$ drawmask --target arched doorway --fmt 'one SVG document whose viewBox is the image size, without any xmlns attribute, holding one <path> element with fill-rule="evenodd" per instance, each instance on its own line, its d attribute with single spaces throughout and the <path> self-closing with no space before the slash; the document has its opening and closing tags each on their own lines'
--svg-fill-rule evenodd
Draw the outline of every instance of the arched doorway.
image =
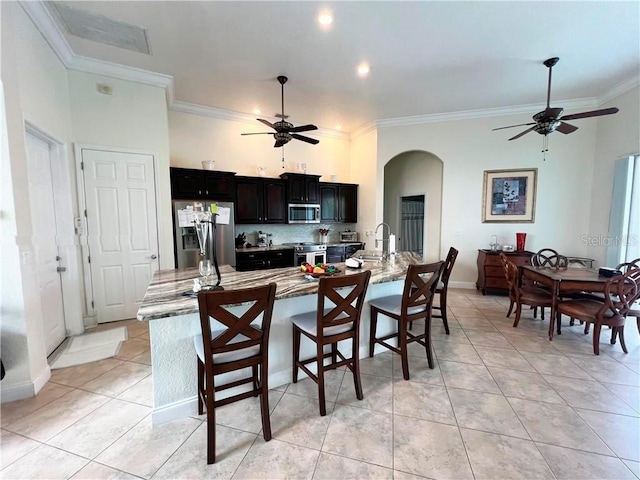
<svg viewBox="0 0 640 480">
<path fill-rule="evenodd" d="M 436 156 L 429 152 L 416 150 L 402 153 L 390 159 L 384 167 L 384 192 L 383 221 L 391 226 L 391 231 L 398 236 L 398 250 L 411 250 L 423 255 L 426 261 L 437 261 L 440 257 L 440 250 L 443 162 Z"/>
</svg>

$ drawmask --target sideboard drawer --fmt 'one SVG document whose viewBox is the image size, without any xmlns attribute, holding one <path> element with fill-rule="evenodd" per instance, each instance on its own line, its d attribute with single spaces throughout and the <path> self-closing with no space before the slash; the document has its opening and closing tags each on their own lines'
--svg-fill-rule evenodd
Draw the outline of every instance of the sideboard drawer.
<svg viewBox="0 0 640 480">
<path fill-rule="evenodd" d="M 490 277 L 486 277 L 485 280 L 485 288 L 504 289 L 508 289 L 508 285 L 505 278 Z"/>
<path fill-rule="evenodd" d="M 505 279 L 505 276 L 504 267 L 500 266 L 501 267 L 491 266 L 485 266 L 485 275 L 488 277 L 498 277 L 504 279 Z"/>
<path fill-rule="evenodd" d="M 484 263 L 486 267 L 488 265 L 497 266 L 502 266 L 502 263 L 500 258 L 499 255 L 487 255 Z"/>
</svg>

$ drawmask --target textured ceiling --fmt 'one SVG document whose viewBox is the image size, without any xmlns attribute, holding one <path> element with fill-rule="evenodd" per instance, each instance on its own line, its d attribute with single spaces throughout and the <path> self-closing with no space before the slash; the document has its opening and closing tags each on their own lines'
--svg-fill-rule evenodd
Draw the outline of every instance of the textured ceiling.
<svg viewBox="0 0 640 480">
<path fill-rule="evenodd" d="M 59 27 L 76 54 L 174 76 L 175 98 L 179 101 L 247 113 L 259 106 L 263 116 L 271 117 L 280 110 L 279 86 L 274 77 L 284 73 L 290 80 L 286 87 L 286 112 L 294 123 L 312 122 L 329 129 L 341 124 L 343 131 L 351 131 L 373 120 L 540 103 L 545 102 L 547 71 L 541 62 L 552 55 L 561 58 L 554 70 L 552 102 L 597 97 L 639 74 L 640 65 L 640 2 L 518 2 L 301 2 L 156 2 L 71 2 L 64 5 L 145 29 L 152 54 L 139 53 L 71 35 L 58 20 Z M 315 18 L 321 10 L 332 10 L 335 21 L 327 31 L 320 29 Z M 368 78 L 359 78 L 355 69 L 362 61 L 372 65 Z"/>
</svg>

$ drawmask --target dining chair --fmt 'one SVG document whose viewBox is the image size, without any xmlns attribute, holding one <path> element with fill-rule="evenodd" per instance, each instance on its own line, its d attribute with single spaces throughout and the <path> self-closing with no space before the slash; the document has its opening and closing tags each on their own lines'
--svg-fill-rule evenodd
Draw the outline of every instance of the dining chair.
<svg viewBox="0 0 640 480">
<path fill-rule="evenodd" d="M 409 381 L 408 354 L 407 348 L 409 343 L 417 342 L 425 347 L 429 368 L 434 368 L 431 340 L 431 326 L 432 304 L 436 289 L 444 267 L 444 261 L 429 264 L 409 265 L 405 280 L 402 294 L 383 297 L 370 301 L 371 315 L 371 324 L 369 350 L 369 356 L 373 357 L 375 344 L 379 344 L 400 355 L 402 364 L 403 378 Z M 376 338 L 377 322 L 379 312 L 380 313 L 398 322 L 397 332 Z M 414 335 L 407 330 L 408 322 L 424 319 L 425 329 L 424 334 Z M 394 338 L 398 338 L 398 346 L 392 346 L 386 341 Z"/>
<path fill-rule="evenodd" d="M 516 315 L 513 327 L 517 327 L 520 321 L 522 305 L 528 305 L 532 307 L 551 307 L 552 303 L 552 295 L 548 290 L 533 286 L 523 286 L 519 285 L 519 271 L 516 264 L 508 260 L 507 256 L 501 253 L 500 256 L 503 266 L 506 280 L 508 285 L 511 303 L 507 317 L 509 316 L 515 304 L 515 311 Z"/>
<path fill-rule="evenodd" d="M 603 300 L 599 300 L 592 298 L 587 298 L 561 301 L 558 305 L 558 312 L 581 320 L 589 324 L 593 324 L 593 344 L 594 354 L 599 355 L 599 341 L 601 329 L 604 324 L 613 328 L 612 338 L 619 337 L 621 346 L 624 353 L 628 353 L 624 339 L 624 327 L 625 319 L 633 303 L 638 297 L 640 285 L 640 268 L 630 268 L 625 274 L 609 278 L 605 283 Z"/>
<path fill-rule="evenodd" d="M 635 303 L 632 305 L 627 313 L 627 317 L 631 317 L 636 319 L 636 323 L 639 334 L 640 334 L 640 306 L 638 303 L 638 298 Z M 626 273 L 629 269 L 634 268 L 640 268 L 640 258 L 636 258 L 636 259 L 616 265 L 618 266 L 615 268 L 623 273 Z M 615 345 L 616 341 L 616 332 L 612 330 L 611 339 L 610 343 Z"/>
<path fill-rule="evenodd" d="M 268 349 L 269 333 L 276 289 L 275 282 L 264 286 L 242 289 L 199 292 L 198 299 L 201 333 L 194 337 L 194 344 L 197 355 L 198 397 L 198 413 L 202 414 L 205 406 L 207 418 L 207 464 L 215 463 L 215 408 L 253 396 L 260 396 L 260 404 L 264 439 L 268 442 L 271 438 L 268 397 Z M 218 385 L 215 384 L 215 376 L 247 368 L 251 366 L 252 376 Z M 252 384 L 252 390 L 215 400 L 216 392 L 248 383 Z M 229 308 L 246 303 L 246 310 L 238 316 Z M 223 326 L 212 329 L 212 320 Z"/>
<path fill-rule="evenodd" d="M 555 249 L 545 248 L 535 253 L 531 258 L 531 262 L 532 266 L 537 267 L 566 268 L 568 268 L 568 259 L 565 255 L 560 255 Z"/>
<path fill-rule="evenodd" d="M 325 417 L 326 411 L 324 376 L 325 371 L 345 366 L 353 373 L 356 395 L 359 401 L 363 399 L 359 365 L 359 338 L 361 313 L 371 274 L 370 270 L 355 274 L 320 277 L 317 296 L 317 310 L 289 317 L 293 327 L 293 384 L 298 382 L 298 369 L 302 370 L 317 384 L 320 415 Z M 302 334 L 316 344 L 316 356 L 300 361 L 300 348 Z M 338 348 L 338 342 L 351 339 L 351 356 L 347 358 Z M 317 363 L 317 375 L 306 366 L 310 363 Z M 323 348 L 330 344 L 330 351 L 326 354 Z M 325 365 L 324 360 L 330 358 L 329 364 Z"/>
</svg>

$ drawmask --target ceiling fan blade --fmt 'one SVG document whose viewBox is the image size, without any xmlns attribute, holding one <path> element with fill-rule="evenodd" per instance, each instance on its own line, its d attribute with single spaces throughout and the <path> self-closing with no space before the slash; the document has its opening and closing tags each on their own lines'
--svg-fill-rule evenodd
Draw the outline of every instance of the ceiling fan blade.
<svg viewBox="0 0 640 480">
<path fill-rule="evenodd" d="M 524 131 L 513 137 L 507 140 L 509 140 L 509 141 L 517 139 L 521 137 L 530 132 L 535 130 L 535 126 Z"/>
<path fill-rule="evenodd" d="M 317 126 L 310 124 L 306 125 L 304 125 L 296 127 L 294 127 L 288 130 L 290 133 L 299 132 L 304 132 L 313 130 L 317 130 L 318 128 Z"/>
<path fill-rule="evenodd" d="M 270 127 L 271 128 L 275 129 L 275 126 L 273 124 L 266 120 L 262 119 L 257 119 L 257 120 L 266 125 Z"/>
<path fill-rule="evenodd" d="M 273 132 L 256 132 L 254 133 L 241 133 L 241 135 L 255 135 L 266 134 L 273 135 Z"/>
<path fill-rule="evenodd" d="M 492 129 L 492 131 L 493 131 L 510 128 L 523 126 L 536 125 L 535 121 L 530 123 L 520 124 L 502 127 L 500 127 Z"/>
<path fill-rule="evenodd" d="M 300 135 L 293 133 L 295 134 L 291 134 L 291 137 L 314 145 L 319 143 L 319 140 L 304 136 Z"/>
<path fill-rule="evenodd" d="M 569 134 L 577 130 L 579 128 L 577 127 L 572 125 L 564 122 L 561 122 L 559 126 L 555 130 L 564 134 Z"/>
<path fill-rule="evenodd" d="M 575 114 L 565 115 L 558 120 L 571 120 L 591 117 L 607 115 L 618 113 L 619 109 L 614 107 L 613 107 L 599 110 L 584 112 Z"/>
</svg>

